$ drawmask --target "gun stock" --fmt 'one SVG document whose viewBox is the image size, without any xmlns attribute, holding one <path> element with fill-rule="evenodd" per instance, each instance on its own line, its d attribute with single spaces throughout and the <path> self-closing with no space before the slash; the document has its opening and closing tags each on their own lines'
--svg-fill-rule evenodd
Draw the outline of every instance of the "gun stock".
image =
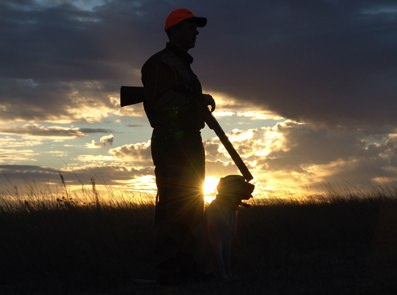
<svg viewBox="0 0 397 295">
<path fill-rule="evenodd" d="M 143 102 L 144 96 L 145 96 L 143 87 L 123 86 L 121 86 L 120 91 L 120 103 L 121 107 L 128 106 L 126 105 L 131 105 Z"/>
<path fill-rule="evenodd" d="M 204 119 L 210 129 L 214 130 L 214 131 L 228 152 L 234 162 L 244 177 L 248 182 L 254 178 L 240 156 L 231 143 L 225 133 L 216 119 L 212 114 L 207 107 L 203 106 Z M 138 103 L 143 102 L 145 96 L 143 87 L 125 86 L 121 86 L 120 93 L 120 103 L 121 107 Z"/>
</svg>

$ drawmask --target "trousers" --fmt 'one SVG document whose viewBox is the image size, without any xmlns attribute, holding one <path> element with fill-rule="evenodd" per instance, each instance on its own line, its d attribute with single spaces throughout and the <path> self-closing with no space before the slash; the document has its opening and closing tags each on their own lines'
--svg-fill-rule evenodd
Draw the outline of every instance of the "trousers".
<svg viewBox="0 0 397 295">
<path fill-rule="evenodd" d="M 159 272 L 178 273 L 176 272 L 194 271 L 196 261 L 194 257 L 196 244 L 193 231 L 204 219 L 204 205 L 203 186 L 205 175 L 205 154 L 200 131 L 194 130 L 172 132 L 154 129 L 151 142 L 151 149 L 155 170 L 156 182 L 158 194 L 155 212 L 155 253 L 156 267 Z"/>
</svg>

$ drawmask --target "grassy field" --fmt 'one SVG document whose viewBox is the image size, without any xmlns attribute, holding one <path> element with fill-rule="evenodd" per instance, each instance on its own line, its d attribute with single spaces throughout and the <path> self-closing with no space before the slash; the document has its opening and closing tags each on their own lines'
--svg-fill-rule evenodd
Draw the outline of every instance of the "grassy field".
<svg viewBox="0 0 397 295">
<path fill-rule="evenodd" d="M 300 203 L 284 201 L 272 201 L 240 209 L 238 234 L 234 247 L 234 272 L 238 278 L 230 283 L 209 282 L 184 285 L 176 287 L 164 287 L 134 283 L 135 278 L 153 278 L 152 260 L 153 242 L 153 205 L 138 206 L 127 202 L 110 205 L 104 205 L 99 202 L 82 205 L 74 203 L 72 199 L 59 199 L 50 205 L 25 202 L 14 208 L 3 206 L 0 211 L 0 294 L 397 294 L 397 198 L 377 196 L 370 198 L 334 198 L 328 203 Z"/>
</svg>

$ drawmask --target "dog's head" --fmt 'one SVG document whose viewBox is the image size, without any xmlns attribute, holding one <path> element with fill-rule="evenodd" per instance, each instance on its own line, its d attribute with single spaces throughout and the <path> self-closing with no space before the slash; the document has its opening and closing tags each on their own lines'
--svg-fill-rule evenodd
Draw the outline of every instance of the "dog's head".
<svg viewBox="0 0 397 295">
<path fill-rule="evenodd" d="M 247 200 L 253 197 L 252 193 L 255 187 L 253 184 L 249 183 L 240 175 L 227 175 L 229 176 L 222 177 L 217 185 L 217 189 L 218 193 L 217 197 L 234 202 L 236 202 L 236 205 L 248 206 L 249 205 L 244 203 L 240 200 Z"/>
</svg>

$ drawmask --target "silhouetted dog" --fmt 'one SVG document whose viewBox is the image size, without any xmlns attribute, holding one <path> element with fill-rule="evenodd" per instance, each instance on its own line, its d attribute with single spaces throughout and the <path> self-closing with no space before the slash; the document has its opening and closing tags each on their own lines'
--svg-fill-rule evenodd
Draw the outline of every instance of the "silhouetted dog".
<svg viewBox="0 0 397 295">
<path fill-rule="evenodd" d="M 223 280 L 232 280 L 231 261 L 232 241 L 236 231 L 238 206 L 250 206 L 241 201 L 251 199 L 255 185 L 248 183 L 241 175 L 230 175 L 221 178 L 217 186 L 217 194 L 216 199 L 206 208 L 206 220 L 210 258 L 212 264 L 216 275 Z"/>
</svg>

